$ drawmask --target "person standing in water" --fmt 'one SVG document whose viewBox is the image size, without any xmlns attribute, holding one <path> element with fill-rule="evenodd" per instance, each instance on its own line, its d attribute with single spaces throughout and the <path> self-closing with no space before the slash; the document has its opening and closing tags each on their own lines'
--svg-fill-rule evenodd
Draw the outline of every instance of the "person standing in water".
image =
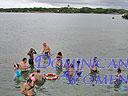
<svg viewBox="0 0 128 96">
<path fill-rule="evenodd" d="M 62 60 L 63 56 L 61 52 L 58 52 L 56 59 L 57 59 L 56 64 L 56 70 L 61 71 L 62 71 Z"/>
<path fill-rule="evenodd" d="M 24 83 L 21 87 L 21 93 L 25 96 L 35 96 L 36 95 L 34 89 L 35 84 L 34 83 L 31 79 L 28 79 L 26 83 Z"/>
<path fill-rule="evenodd" d="M 15 76 L 14 80 L 17 84 L 20 83 L 21 71 L 19 68 L 19 64 L 14 64 Z"/>
<path fill-rule="evenodd" d="M 49 46 L 45 43 L 43 43 L 43 49 L 42 54 L 49 55 L 51 55 L 51 50 Z"/>
<path fill-rule="evenodd" d="M 27 58 L 23 58 L 21 62 L 20 63 L 20 67 L 21 71 L 24 71 L 29 70 L 30 67 L 29 66 L 27 62 Z"/>
<path fill-rule="evenodd" d="M 36 71 L 36 72 L 35 76 L 36 80 L 35 84 L 40 87 L 45 83 L 46 79 L 45 80 L 45 75 L 41 73 L 39 69 Z"/>
<path fill-rule="evenodd" d="M 24 79 L 27 78 L 28 72 L 30 69 L 30 67 L 28 63 L 27 62 L 27 58 L 23 58 L 19 65 L 20 65 L 21 74 Z"/>
<path fill-rule="evenodd" d="M 29 57 L 29 63 L 31 70 L 32 72 L 34 68 L 34 54 L 38 54 L 37 53 L 32 47 L 29 52 L 27 54 Z"/>
<path fill-rule="evenodd" d="M 121 69 L 119 67 L 117 70 L 116 80 L 114 82 L 115 85 L 114 86 L 115 88 L 119 88 L 122 82 L 121 78 L 122 76 Z"/>
</svg>

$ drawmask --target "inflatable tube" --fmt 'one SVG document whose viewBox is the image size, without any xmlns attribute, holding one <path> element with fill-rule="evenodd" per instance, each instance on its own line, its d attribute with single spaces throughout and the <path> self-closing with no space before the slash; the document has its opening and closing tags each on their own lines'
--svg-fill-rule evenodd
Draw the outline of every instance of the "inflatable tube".
<svg viewBox="0 0 128 96">
<path fill-rule="evenodd" d="M 59 76 L 53 73 L 49 73 L 44 76 L 46 76 L 46 80 L 51 80 L 49 81 L 53 80 L 57 80 Z"/>
</svg>

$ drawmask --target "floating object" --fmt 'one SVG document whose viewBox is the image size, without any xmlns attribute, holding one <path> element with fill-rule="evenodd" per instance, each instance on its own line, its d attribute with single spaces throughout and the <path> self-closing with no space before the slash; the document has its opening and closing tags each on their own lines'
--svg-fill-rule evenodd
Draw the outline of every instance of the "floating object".
<svg viewBox="0 0 128 96">
<path fill-rule="evenodd" d="M 54 80 L 58 79 L 59 76 L 53 73 L 49 73 L 45 75 L 47 80 Z"/>
<path fill-rule="evenodd" d="M 115 19 L 113 16 L 112 19 Z"/>
</svg>

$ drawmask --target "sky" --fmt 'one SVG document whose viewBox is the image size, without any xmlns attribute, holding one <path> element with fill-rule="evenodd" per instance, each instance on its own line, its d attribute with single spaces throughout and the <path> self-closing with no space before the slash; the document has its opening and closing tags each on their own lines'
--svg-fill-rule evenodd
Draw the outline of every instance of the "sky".
<svg viewBox="0 0 128 96">
<path fill-rule="evenodd" d="M 46 7 L 50 8 L 55 7 L 64 7 L 68 5 L 72 6 L 73 7 L 95 7 L 93 8 L 97 7 L 112 8 L 121 8 L 128 9 L 128 0 L 0 0 L 0 8 L 22 8 L 37 7 Z"/>
</svg>

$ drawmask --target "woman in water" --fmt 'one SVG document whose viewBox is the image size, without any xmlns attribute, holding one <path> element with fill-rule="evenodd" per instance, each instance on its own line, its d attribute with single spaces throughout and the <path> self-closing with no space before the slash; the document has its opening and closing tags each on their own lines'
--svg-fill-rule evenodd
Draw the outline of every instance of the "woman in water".
<svg viewBox="0 0 128 96">
<path fill-rule="evenodd" d="M 29 57 L 29 63 L 31 70 L 32 72 L 34 68 L 34 54 L 38 54 L 37 53 L 32 47 L 29 52 L 27 54 Z"/>
<path fill-rule="evenodd" d="M 63 56 L 61 52 L 58 52 L 56 59 L 57 60 L 56 63 L 56 69 L 58 72 L 56 73 L 60 73 L 62 70 L 62 60 Z"/>
<path fill-rule="evenodd" d="M 49 55 L 51 55 L 51 50 L 49 46 L 45 43 L 43 43 L 43 50 L 42 54 Z"/>
</svg>

